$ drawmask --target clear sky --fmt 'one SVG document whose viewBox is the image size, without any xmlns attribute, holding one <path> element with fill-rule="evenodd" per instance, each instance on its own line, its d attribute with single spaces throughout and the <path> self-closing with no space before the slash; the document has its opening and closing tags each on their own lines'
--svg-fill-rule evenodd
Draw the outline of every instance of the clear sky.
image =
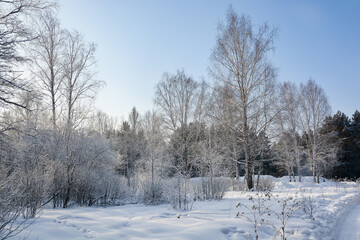
<svg viewBox="0 0 360 240">
<path fill-rule="evenodd" d="M 360 0 L 297 0 L 291 1 L 281 0 L 239 0 L 235 1 L 225 0 L 145 0 L 141 1 L 133 0 L 124 1 L 116 0 L 59 0 L 60 7 L 59 16 L 64 28 L 80 30 L 87 40 L 97 43 L 98 77 L 106 82 L 106 86 L 101 90 L 96 101 L 96 107 L 112 116 L 126 117 L 134 105 L 141 114 L 153 108 L 154 88 L 164 72 L 174 72 L 178 69 L 183 69 L 196 80 L 203 79 L 210 81 L 208 73 L 209 57 L 215 44 L 217 24 L 224 19 L 230 3 L 237 12 L 251 16 L 254 24 L 266 23 L 279 29 L 279 36 L 275 44 L 277 50 L 269 56 L 278 70 L 278 81 L 306 82 L 310 77 L 325 89 L 334 114 L 338 109 L 350 117 L 356 109 L 360 110 Z"/>
</svg>

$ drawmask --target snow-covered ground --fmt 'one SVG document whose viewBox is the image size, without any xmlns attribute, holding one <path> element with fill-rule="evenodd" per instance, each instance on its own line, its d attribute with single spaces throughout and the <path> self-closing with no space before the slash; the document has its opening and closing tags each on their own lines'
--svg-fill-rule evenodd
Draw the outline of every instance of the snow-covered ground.
<svg viewBox="0 0 360 240">
<path fill-rule="evenodd" d="M 255 203 L 259 203 L 257 192 L 244 192 L 228 191 L 222 201 L 213 201 L 195 202 L 191 210 L 185 211 L 171 209 L 170 205 L 148 206 L 137 204 L 105 208 L 87 207 L 79 207 L 68 209 L 45 209 L 40 217 L 29 228 L 22 232 L 23 236 L 28 235 L 29 240 L 70 239 L 196 239 L 254 239 L 253 223 L 245 219 L 253 217 L 245 207 L 251 208 L 251 196 Z M 259 239 L 273 239 L 276 232 L 274 228 L 280 229 L 281 225 L 275 213 L 281 213 L 281 205 L 287 200 L 286 212 L 292 216 L 286 226 L 287 239 L 357 239 L 360 235 L 355 230 L 359 229 L 360 199 L 360 187 L 358 183 L 351 182 L 345 183 L 336 183 L 328 181 L 317 184 L 311 183 L 311 178 L 304 178 L 304 182 L 289 183 L 288 178 L 274 179 L 275 187 L 271 194 L 270 199 L 266 197 L 264 212 L 265 213 L 257 219 L 265 221 L 259 228 Z M 313 220 L 309 219 L 311 215 L 304 212 L 304 198 L 308 210 L 313 207 Z M 291 203 L 298 203 L 293 207 Z M 12 239 L 18 239 L 18 235 Z M 281 239 L 278 234 L 277 239 Z"/>
<path fill-rule="evenodd" d="M 337 223 L 335 227 L 335 239 L 340 240 L 350 240 L 348 239 L 360 240 L 360 199 L 358 199 L 358 200 L 354 206 L 349 208 L 337 219 Z"/>
</svg>

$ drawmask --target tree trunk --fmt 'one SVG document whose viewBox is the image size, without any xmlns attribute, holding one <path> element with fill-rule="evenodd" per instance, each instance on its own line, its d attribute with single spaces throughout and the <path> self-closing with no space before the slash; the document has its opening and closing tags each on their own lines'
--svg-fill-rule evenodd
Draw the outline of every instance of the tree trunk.
<svg viewBox="0 0 360 240">
<path fill-rule="evenodd" d="M 258 169 L 258 174 L 256 184 L 256 185 L 257 190 L 260 182 L 260 178 L 261 172 L 260 165 Z"/>
<path fill-rule="evenodd" d="M 155 162 L 154 157 L 152 152 L 151 157 L 151 175 L 152 187 L 154 184 L 154 160 Z"/>
<path fill-rule="evenodd" d="M 250 144 L 249 137 L 249 131 L 248 127 L 247 110 L 245 106 L 243 109 L 243 127 L 244 135 L 245 155 L 245 178 L 247 189 L 249 190 L 253 188 L 252 173 L 252 166 L 250 158 L 250 149 L 249 142 Z"/>
<path fill-rule="evenodd" d="M 55 87 L 55 80 L 54 67 L 51 63 L 50 69 L 51 75 L 51 84 L 50 82 L 51 88 L 51 95 L 52 117 L 52 121 L 55 128 L 56 124 L 56 104 Z"/>
<path fill-rule="evenodd" d="M 128 187 L 130 187 L 130 172 L 129 161 L 129 157 L 127 157 L 126 171 L 126 175 L 127 179 Z"/>
<path fill-rule="evenodd" d="M 70 184 L 67 188 L 67 189 L 64 202 L 63 207 L 63 208 L 67 208 L 68 206 L 68 204 L 70 200 L 70 195 L 71 189 Z"/>
<path fill-rule="evenodd" d="M 186 190 L 187 186 L 187 179 L 185 175 L 184 182 L 184 205 L 183 203 L 184 210 L 188 210 L 187 197 L 187 188 Z"/>
<path fill-rule="evenodd" d="M 301 182 L 302 181 L 301 176 L 301 170 L 300 157 L 298 153 L 297 154 L 297 169 L 298 181 Z"/>
<path fill-rule="evenodd" d="M 182 202 L 181 201 L 181 184 L 180 173 L 178 176 L 178 199 L 179 209 L 181 209 Z"/>
<path fill-rule="evenodd" d="M 212 156 L 210 156 L 210 190 L 211 198 L 214 198 L 214 176 L 213 165 Z"/>
<path fill-rule="evenodd" d="M 316 171 L 314 163 L 314 161 L 312 158 L 312 166 L 313 178 L 313 182 L 316 183 Z"/>
</svg>

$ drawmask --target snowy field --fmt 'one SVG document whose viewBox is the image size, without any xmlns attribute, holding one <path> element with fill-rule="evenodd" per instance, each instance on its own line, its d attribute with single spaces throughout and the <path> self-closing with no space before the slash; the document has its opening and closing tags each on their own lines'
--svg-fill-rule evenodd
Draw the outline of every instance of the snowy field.
<svg viewBox="0 0 360 240">
<path fill-rule="evenodd" d="M 281 216 L 290 216 L 285 225 L 285 232 L 287 239 L 356 239 L 360 239 L 356 232 L 360 210 L 359 204 L 360 196 L 360 188 L 359 183 L 350 182 L 344 183 L 336 183 L 328 181 L 317 184 L 311 183 L 311 178 L 305 178 L 303 183 L 289 183 L 287 178 L 280 179 L 274 179 L 275 188 L 270 195 L 264 196 L 265 193 L 228 191 L 222 201 L 213 201 L 195 202 L 191 210 L 187 211 L 173 210 L 170 205 L 148 206 L 137 204 L 106 208 L 86 207 L 77 207 L 69 209 L 45 209 L 40 217 L 29 228 L 22 232 L 22 236 L 28 235 L 28 239 L 32 240 L 67 239 L 194 239 L 217 239 L 255 239 L 254 228 L 255 221 L 250 219 L 256 219 L 259 224 L 258 234 L 260 239 L 281 239 L 281 234 L 276 229 L 281 230 Z M 257 208 L 252 208 L 252 203 L 260 207 L 260 214 Z M 18 235 L 11 239 L 18 239 Z M 280 215 L 283 210 L 284 215 Z"/>
</svg>

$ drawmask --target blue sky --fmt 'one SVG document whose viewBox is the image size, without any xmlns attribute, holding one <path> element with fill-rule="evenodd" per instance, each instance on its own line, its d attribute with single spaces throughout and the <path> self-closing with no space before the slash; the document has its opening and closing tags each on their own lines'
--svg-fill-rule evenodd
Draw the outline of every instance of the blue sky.
<svg viewBox="0 0 360 240">
<path fill-rule="evenodd" d="M 311 77 L 324 88 L 334 113 L 339 110 L 351 117 L 356 109 L 360 110 L 360 1 L 354 0 L 337 1 L 333 0 L 296 0 L 292 1 L 268 0 L 239 0 L 235 1 L 223 0 L 184 0 L 180 1 L 170 0 L 148 1 L 90 0 L 59 0 L 60 7 L 59 16 L 64 28 L 79 30 L 87 40 L 97 43 L 98 77 L 106 82 L 106 86 L 100 91 L 95 106 L 112 116 L 127 117 L 133 105 L 142 113 L 153 108 L 154 88 L 164 72 L 174 72 L 178 69 L 183 69 L 196 80 L 204 79 L 211 82 L 208 74 L 209 58 L 215 44 L 217 24 L 224 19 L 230 3 L 238 13 L 250 15 L 255 25 L 266 23 L 279 29 L 279 36 L 275 44 L 276 50 L 269 57 L 278 70 L 278 81 L 305 82 Z"/>
</svg>

